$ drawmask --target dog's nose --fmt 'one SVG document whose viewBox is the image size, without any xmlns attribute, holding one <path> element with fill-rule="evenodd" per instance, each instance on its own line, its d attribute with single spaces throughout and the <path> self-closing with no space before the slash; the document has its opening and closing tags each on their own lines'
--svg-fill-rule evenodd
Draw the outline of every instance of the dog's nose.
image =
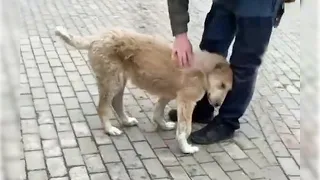
<svg viewBox="0 0 320 180">
<path fill-rule="evenodd" d="M 214 106 L 217 107 L 221 105 L 220 103 L 215 103 Z"/>
</svg>

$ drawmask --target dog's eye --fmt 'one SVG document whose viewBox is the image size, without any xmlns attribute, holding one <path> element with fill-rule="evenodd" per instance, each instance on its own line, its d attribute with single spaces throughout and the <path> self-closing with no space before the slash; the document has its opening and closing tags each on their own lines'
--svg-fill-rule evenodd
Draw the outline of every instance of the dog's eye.
<svg viewBox="0 0 320 180">
<path fill-rule="evenodd" d="M 221 83 L 220 87 L 221 89 L 225 89 L 226 87 L 225 83 Z"/>
</svg>

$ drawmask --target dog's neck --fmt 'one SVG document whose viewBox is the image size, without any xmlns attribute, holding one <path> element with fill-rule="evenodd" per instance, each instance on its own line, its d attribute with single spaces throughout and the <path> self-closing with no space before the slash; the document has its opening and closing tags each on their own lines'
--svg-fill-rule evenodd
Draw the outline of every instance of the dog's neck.
<svg viewBox="0 0 320 180">
<path fill-rule="evenodd" d="M 184 73 L 184 80 L 187 85 L 192 85 L 200 87 L 205 91 L 207 91 L 208 87 L 208 83 L 207 74 L 204 72 L 200 70 L 194 69 L 190 70 L 185 70 Z"/>
</svg>

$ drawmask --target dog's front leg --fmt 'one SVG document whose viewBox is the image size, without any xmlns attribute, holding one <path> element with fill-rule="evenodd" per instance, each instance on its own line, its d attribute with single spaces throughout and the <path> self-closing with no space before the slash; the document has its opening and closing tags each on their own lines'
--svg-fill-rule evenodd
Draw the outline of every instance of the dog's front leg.
<svg viewBox="0 0 320 180">
<path fill-rule="evenodd" d="M 170 100 L 163 98 L 159 98 L 156 104 L 153 112 L 153 116 L 152 120 L 155 125 L 159 125 L 162 130 L 171 130 L 175 128 L 175 123 L 173 122 L 166 122 L 164 118 L 164 111 L 165 107 L 169 102 Z"/>
<path fill-rule="evenodd" d="M 180 102 L 178 99 L 178 120 L 176 134 L 176 138 L 179 144 L 179 146 L 182 152 L 185 153 L 194 153 L 200 150 L 199 149 L 197 146 L 193 146 L 187 142 L 187 139 L 191 132 L 192 128 L 192 115 L 194 108 L 196 104 L 195 102 L 182 100 Z"/>
</svg>

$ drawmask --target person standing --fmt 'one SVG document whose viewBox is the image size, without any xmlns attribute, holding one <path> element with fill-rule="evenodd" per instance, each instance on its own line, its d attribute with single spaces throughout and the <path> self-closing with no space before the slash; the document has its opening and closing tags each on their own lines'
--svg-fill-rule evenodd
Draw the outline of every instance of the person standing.
<svg viewBox="0 0 320 180">
<path fill-rule="evenodd" d="M 235 39 L 230 60 L 230 65 L 234 74 L 232 90 L 228 93 L 225 100 L 219 110 L 219 114 L 213 118 L 214 107 L 210 105 L 205 95 L 197 104 L 193 113 L 193 122 L 206 123 L 207 125 L 201 129 L 190 134 L 191 141 L 198 144 L 210 144 L 233 137 L 234 131 L 240 128 L 239 118 L 244 114 L 252 98 L 257 77 L 258 70 L 262 62 L 262 57 L 267 48 L 273 28 L 279 24 L 282 15 L 284 11 L 284 0 L 213 0 L 212 6 L 205 19 L 204 25 L 204 29 L 199 47 L 203 50 L 221 55 L 227 57 L 229 47 L 235 37 Z M 189 0 L 167 0 L 169 16 L 172 34 L 175 38 L 172 53 L 176 53 L 180 67 L 188 67 L 192 64 L 193 58 L 193 53 L 191 44 L 188 37 L 188 25 L 190 18 L 188 11 L 189 4 Z M 173 121 L 177 121 L 177 110 L 174 109 L 168 112 L 169 118 Z"/>
</svg>

